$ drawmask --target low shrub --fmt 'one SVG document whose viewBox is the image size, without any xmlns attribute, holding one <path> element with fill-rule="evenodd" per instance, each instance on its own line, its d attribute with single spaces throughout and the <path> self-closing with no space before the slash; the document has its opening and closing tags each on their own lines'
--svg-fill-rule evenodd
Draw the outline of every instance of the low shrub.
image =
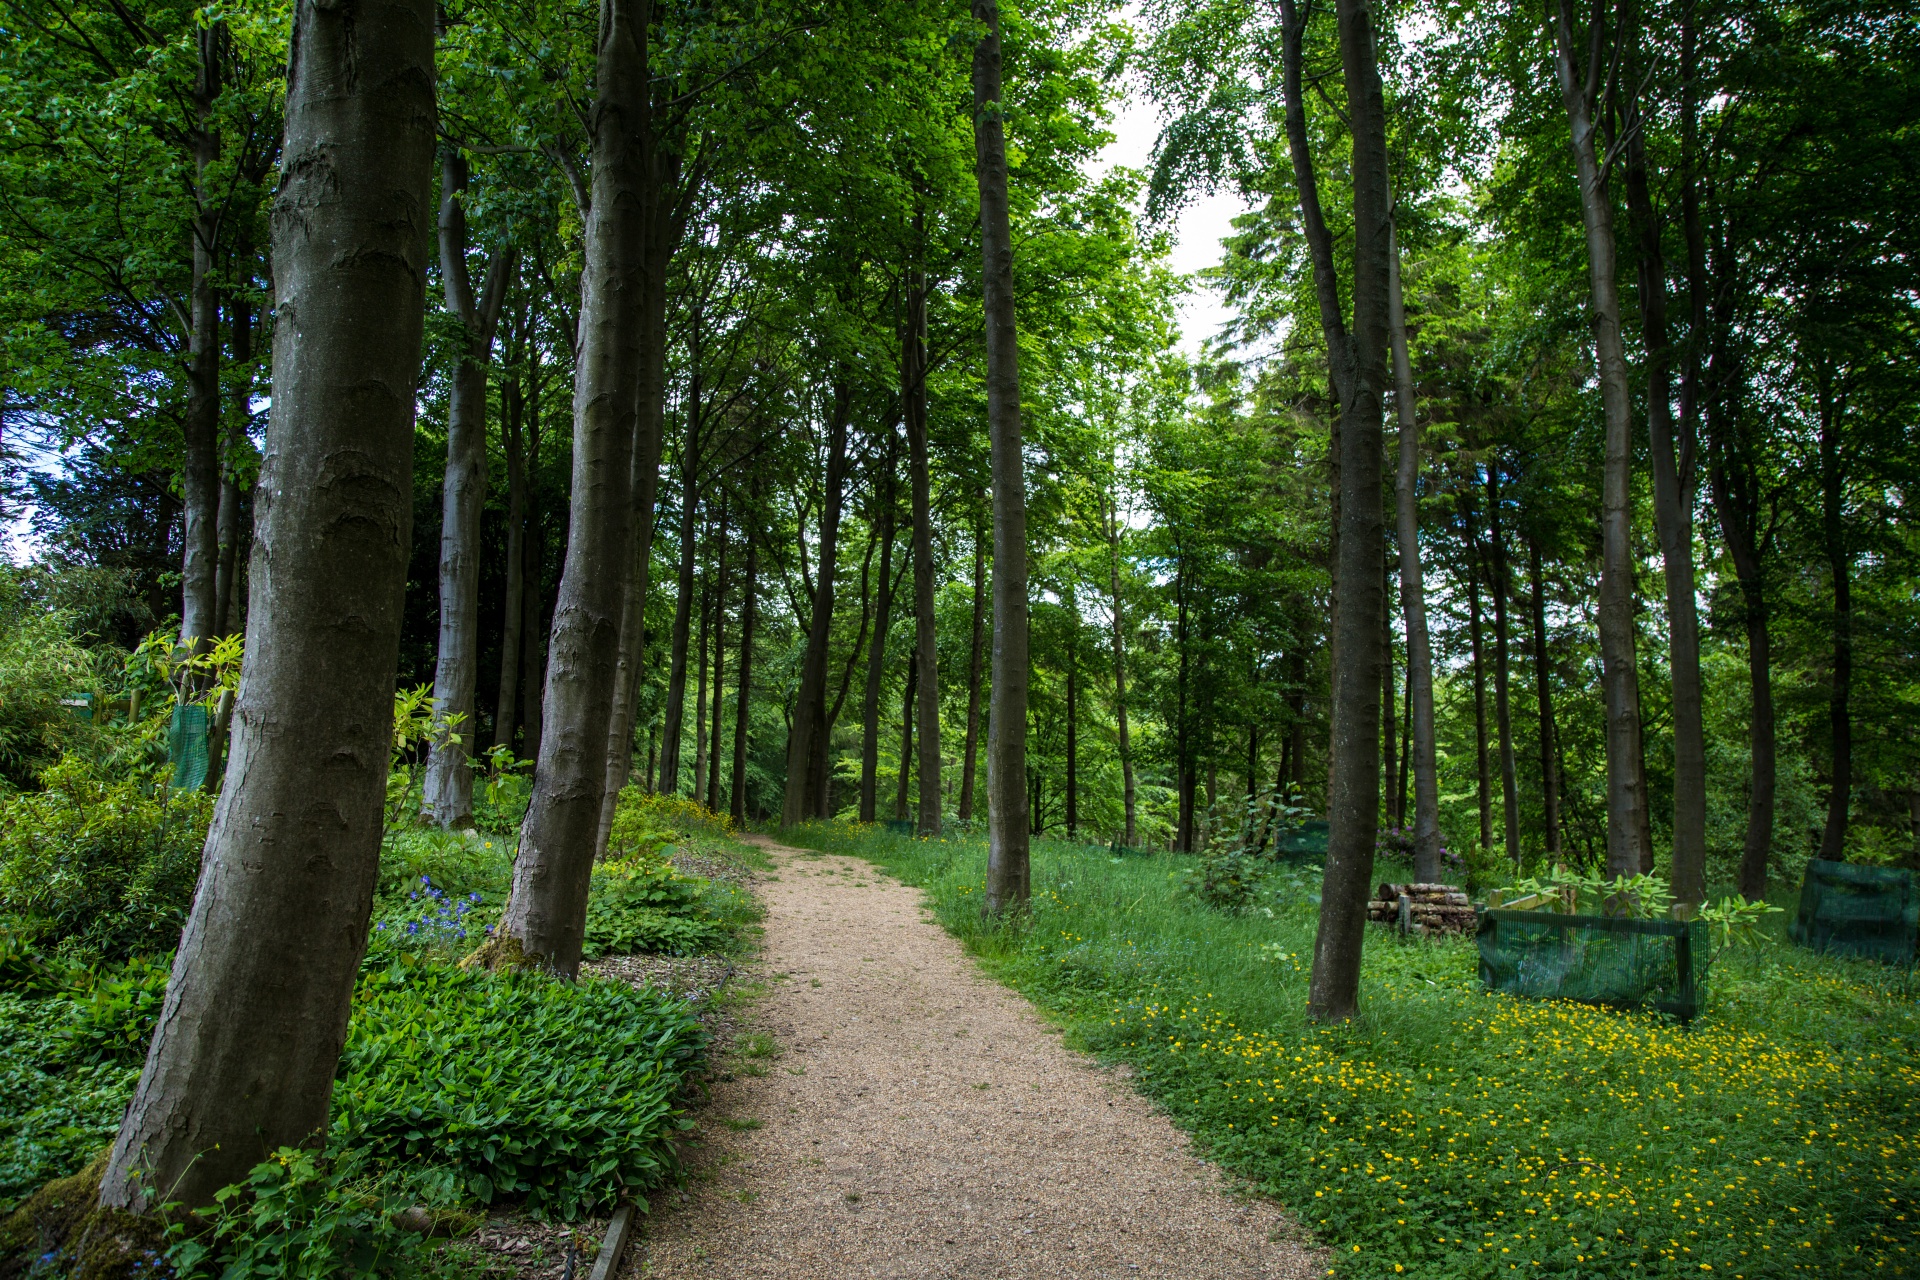
<svg viewBox="0 0 1920 1280">
<path fill-rule="evenodd" d="M 621 791 L 609 837 L 609 850 L 617 856 L 654 852 L 667 845 L 702 840 L 723 840 L 735 833 L 731 817 L 710 811 L 693 799 L 647 792 L 636 784 L 630 784 Z"/>
<path fill-rule="evenodd" d="M 44 791 L 0 796 L 0 918 L 38 950 L 63 952 L 81 959 L 119 959 L 135 954 L 170 950 L 175 945 L 192 897 L 213 804 L 204 793 L 184 793 L 137 778 L 108 779 L 82 758 L 69 756 L 43 774 Z"/>
<path fill-rule="evenodd" d="M 713 885 L 704 879 L 680 875 L 668 862 L 657 857 L 631 857 L 595 865 L 587 914 L 584 955 L 590 959 L 637 952 L 656 952 L 682 955 L 720 949 L 727 942 L 729 930 L 704 909 Z"/>
</svg>

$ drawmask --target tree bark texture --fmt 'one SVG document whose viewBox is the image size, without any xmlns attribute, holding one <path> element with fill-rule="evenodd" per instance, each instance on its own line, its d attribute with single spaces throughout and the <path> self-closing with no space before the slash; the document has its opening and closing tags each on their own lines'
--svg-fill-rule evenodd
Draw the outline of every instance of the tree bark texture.
<svg viewBox="0 0 1920 1280">
<path fill-rule="evenodd" d="M 980 713 L 986 608 L 986 534 L 976 529 L 973 573 L 967 713 L 962 770 L 962 784 L 956 813 L 961 822 L 971 822 L 973 817 Z"/>
<path fill-rule="evenodd" d="M 598 37 L 591 201 L 584 237 L 579 355 L 575 378 L 573 463 L 567 549 L 552 625 L 544 703 L 546 718 L 511 891 L 500 928 L 517 945 L 524 959 L 570 979 L 577 973 L 598 822 L 604 797 L 609 723 L 631 546 L 632 463 L 642 351 L 646 186 L 648 0 L 603 0 Z"/>
<path fill-rule="evenodd" d="M 1398 452 L 1396 479 L 1396 522 L 1402 607 L 1406 634 L 1407 664 L 1406 691 L 1409 731 L 1405 749 L 1410 762 L 1414 793 L 1413 841 L 1416 879 L 1423 883 L 1437 882 L 1441 873 L 1436 750 L 1431 651 L 1419 541 L 1418 483 L 1420 467 L 1416 393 L 1412 375 L 1397 240 L 1389 251 L 1389 326 L 1398 430 Z"/>
<path fill-rule="evenodd" d="M 989 854 L 984 906 L 990 916 L 1025 908 L 1030 898 L 1029 821 L 1026 786 L 1026 742 L 1029 668 L 1028 657 L 1027 544 L 1019 370 L 1006 154 L 1002 109 L 1002 62 L 998 0 L 972 0 L 972 16 L 986 28 L 975 48 L 972 71 L 977 183 L 980 193 L 994 537 L 992 686 L 989 719 Z"/>
<path fill-rule="evenodd" d="M 1354 310 L 1351 395 L 1341 405 L 1339 550 L 1335 568 L 1340 604 L 1334 623 L 1337 659 L 1333 666 L 1330 836 L 1308 998 L 1309 1013 L 1319 1021 L 1345 1021 L 1357 1014 L 1361 955 L 1379 812 L 1380 687 L 1378 634 L 1385 605 L 1383 586 L 1383 398 L 1387 382 L 1392 235 L 1384 107 L 1369 0 L 1337 0 L 1339 40 L 1353 136 L 1354 230 Z"/>
<path fill-rule="evenodd" d="M 376 883 L 405 578 L 411 539 L 414 407 L 421 348 L 435 118 L 433 6 L 421 0 L 339 6 L 304 0 L 296 6 L 290 53 L 283 170 L 273 209 L 277 301 L 273 405 L 261 478 L 245 672 L 224 788 L 210 828 L 197 889 L 142 1076 L 123 1120 L 100 1191 L 103 1206 L 149 1211 L 158 1196 L 198 1209 L 278 1146 L 310 1143 L 323 1135 Z"/>
<path fill-rule="evenodd" d="M 486 440 L 488 366 L 497 320 L 514 265 L 511 250 L 497 249 L 491 256 L 481 295 L 476 299 L 468 273 L 468 230 L 463 201 L 468 179 L 467 164 L 456 148 L 442 154 L 442 198 L 438 224 L 441 273 L 447 308 L 461 324 L 463 349 L 451 382 L 448 415 L 448 450 L 444 476 L 439 571 L 439 616 L 433 713 L 446 727 L 430 749 L 422 800 L 433 821 L 444 829 L 472 826 L 473 773 L 468 764 L 475 732 L 475 689 L 478 666 L 480 524 L 488 480 Z"/>
<path fill-rule="evenodd" d="M 825 691 L 833 610 L 838 530 L 842 507 L 851 393 L 848 384 L 842 379 L 834 387 L 828 422 L 828 451 L 821 515 L 816 579 L 788 753 L 782 808 L 782 826 L 791 826 L 817 813 L 820 798 L 810 794 L 817 737 L 826 736 Z"/>
<path fill-rule="evenodd" d="M 1595 104 L 1606 74 L 1605 29 L 1599 21 L 1591 26 L 1584 69 L 1579 65 L 1571 0 L 1555 0 L 1551 21 L 1557 75 L 1568 117 L 1581 194 L 1584 233 L 1588 252 L 1598 378 L 1602 394 L 1605 430 L 1602 508 L 1602 568 L 1599 619 L 1607 751 L 1607 875 L 1637 875 L 1648 850 L 1641 848 L 1647 804 L 1640 764 L 1641 733 L 1633 615 L 1631 464 L 1631 392 L 1622 338 L 1612 206 L 1596 145 Z"/>
<path fill-rule="evenodd" d="M 941 748 L 939 713 L 938 652 L 935 622 L 935 566 L 933 560 L 926 383 L 927 365 L 926 316 L 927 289 L 924 277 L 917 270 L 909 276 L 903 360 L 904 415 L 908 442 L 912 516 L 912 552 L 916 638 L 918 759 L 920 783 L 916 830 L 923 837 L 938 836 L 942 825 Z M 916 213 L 916 233 L 922 221 Z"/>
</svg>

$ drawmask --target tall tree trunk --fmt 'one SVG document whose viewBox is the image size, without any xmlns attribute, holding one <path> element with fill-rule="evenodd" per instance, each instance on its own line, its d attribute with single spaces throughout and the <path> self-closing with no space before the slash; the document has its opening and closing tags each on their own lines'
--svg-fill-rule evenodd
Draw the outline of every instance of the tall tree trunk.
<svg viewBox="0 0 1920 1280">
<path fill-rule="evenodd" d="M 828 424 L 828 455 L 820 523 L 818 567 L 789 747 L 782 807 L 782 826 L 791 826 L 817 813 L 818 799 L 809 795 L 816 748 L 823 757 L 825 744 L 815 742 L 827 734 L 824 711 L 830 636 L 832 623 L 838 530 L 842 507 L 851 389 L 845 377 L 836 378 Z"/>
<path fill-rule="evenodd" d="M 494 746 L 511 748 L 516 721 L 515 711 L 518 699 L 524 587 L 526 480 L 523 452 L 523 404 L 519 372 L 510 372 L 502 388 L 504 440 L 508 480 L 506 559 L 501 657 L 494 725 Z"/>
<path fill-rule="evenodd" d="M 861 787 L 859 801 L 859 821 L 870 823 L 877 819 L 877 778 L 880 726 L 880 701 L 885 672 L 885 658 L 892 620 L 893 571 L 892 566 L 895 531 L 895 501 L 892 459 L 892 435 L 889 431 L 889 449 L 880 482 L 879 510 L 877 514 L 881 545 L 881 567 L 873 635 L 868 650 L 863 706 Z"/>
<path fill-rule="evenodd" d="M 1845 861 L 1845 841 L 1849 818 L 1852 776 L 1850 699 L 1853 663 L 1852 647 L 1851 558 L 1844 525 L 1845 469 L 1841 458 L 1839 412 L 1823 371 L 1818 392 L 1820 422 L 1819 445 L 1823 545 L 1831 579 L 1832 674 L 1829 695 L 1829 717 L 1831 752 L 1830 789 L 1819 857 L 1834 861 Z"/>
<path fill-rule="evenodd" d="M 1469 601 L 1470 646 L 1474 708 L 1477 792 L 1480 846 L 1483 852 L 1491 850 L 1492 823 L 1490 752 L 1486 709 L 1483 612 L 1480 589 L 1481 573 L 1481 555 L 1477 527 L 1470 499 L 1464 492 L 1460 500 L 1464 539 L 1467 546 L 1467 577 Z"/>
<path fill-rule="evenodd" d="M 1545 616 L 1544 583 L 1538 542 L 1530 536 L 1527 540 L 1532 632 L 1533 661 L 1538 712 L 1546 850 L 1549 861 L 1556 861 L 1562 853 L 1560 778 L 1557 756 L 1557 731 L 1552 704 L 1551 671 Z"/>
<path fill-rule="evenodd" d="M 896 794 L 892 816 L 896 822 L 907 818 L 913 757 L 915 695 L 918 676 L 917 655 L 910 654 L 903 689 L 901 736 L 898 761 Z"/>
<path fill-rule="evenodd" d="M 1126 848 L 1137 844 L 1136 807 L 1136 787 L 1129 730 L 1123 619 L 1120 585 L 1120 541 L 1117 511 L 1109 504 L 1106 515 L 1107 535 L 1110 553 L 1110 597 L 1111 605 L 1114 694 L 1118 752 L 1122 771 L 1124 820 L 1123 842 Z"/>
<path fill-rule="evenodd" d="M 247 639 L 249 661 L 224 788 L 209 831 L 197 889 L 147 1058 L 100 1187 L 103 1207 L 154 1211 L 156 1193 L 188 1210 L 213 1206 L 217 1189 L 242 1181 L 263 1152 L 322 1139 L 364 944 L 377 872 L 406 571 L 411 545 L 414 403 L 420 360 L 435 114 L 433 6 L 418 0 L 348 10 L 304 0 L 295 6 L 286 109 L 283 176 L 273 209 L 278 326 Z"/>
<path fill-rule="evenodd" d="M 1672 839 L 1672 890 L 1677 903 L 1698 904 L 1705 895 L 1706 819 L 1706 777 L 1701 672 L 1693 554 L 1694 459 L 1695 447 L 1693 413 L 1683 412 L 1677 441 L 1670 401 L 1672 352 L 1668 330 L 1666 284 L 1661 227 L 1650 196 L 1641 95 L 1634 91 L 1625 100 L 1626 177 L 1627 203 L 1639 243 L 1637 272 L 1643 340 L 1646 350 L 1646 400 L 1653 479 L 1655 524 L 1662 551 L 1667 612 L 1674 743 L 1674 800 Z M 1638 24 L 1629 5 L 1627 82 L 1638 83 Z"/>
<path fill-rule="evenodd" d="M 451 381 L 439 568 L 439 621 L 433 714 L 445 727 L 431 747 L 423 789 L 423 804 L 436 824 L 448 828 L 472 826 L 472 771 L 467 765 L 475 731 L 475 690 L 478 662 L 480 523 L 487 485 L 486 426 L 488 401 L 487 374 L 496 323 L 512 270 L 513 254 L 506 249 L 495 250 L 490 260 L 481 296 L 476 300 L 467 269 L 468 231 L 463 201 L 469 175 L 464 157 L 450 145 L 442 157 L 442 201 L 438 224 L 441 274 L 447 310 L 460 322 L 462 350 Z"/>
<path fill-rule="evenodd" d="M 1189 611 L 1187 595 L 1187 559 L 1183 548 L 1175 547 L 1175 599 L 1176 603 L 1175 642 L 1177 649 L 1175 715 L 1176 819 L 1173 848 L 1175 852 L 1191 853 L 1195 847 L 1195 800 L 1196 780 L 1190 719 L 1189 679 L 1192 647 L 1189 641 Z"/>
<path fill-rule="evenodd" d="M 942 815 L 938 664 L 927 420 L 926 283 L 916 264 L 908 282 L 903 367 L 905 422 L 909 446 L 916 643 L 920 788 L 916 827 L 919 835 L 930 838 L 940 833 Z M 916 244 L 922 232 L 922 215 L 915 211 Z"/>
<path fill-rule="evenodd" d="M 1517 783 L 1510 700 L 1510 659 L 1507 609 L 1511 591 L 1511 574 L 1501 519 L 1500 464 L 1497 454 L 1488 463 L 1487 494 L 1489 509 L 1490 586 L 1494 604 L 1495 702 L 1503 808 L 1503 832 L 1507 857 L 1517 869 L 1521 860 Z"/>
<path fill-rule="evenodd" d="M 724 687 L 727 585 L 728 509 L 723 496 L 717 544 L 713 614 L 713 662 L 710 748 L 708 752 L 709 768 L 704 803 L 710 812 L 719 812 Z"/>
<path fill-rule="evenodd" d="M 646 649 L 646 603 L 651 589 L 651 548 L 655 531 L 666 390 L 668 271 L 674 251 L 684 235 L 684 218 L 667 206 L 681 173 L 678 157 L 660 145 L 651 133 L 644 140 L 652 182 L 645 214 L 643 341 L 631 486 L 633 491 L 633 549 L 622 612 L 620 640 L 609 729 L 607 773 L 595 857 L 604 857 L 621 792 L 632 775 L 634 722 Z M 652 788 L 653 762 L 650 749 L 643 785 Z"/>
<path fill-rule="evenodd" d="M 1389 327 L 1398 431 L 1396 483 L 1396 523 L 1402 609 L 1407 639 L 1407 698 L 1409 725 L 1406 747 L 1413 777 L 1414 797 L 1413 841 L 1416 878 L 1425 883 L 1439 880 L 1441 839 L 1438 818 L 1437 766 L 1431 652 L 1419 540 L 1418 484 L 1420 467 L 1416 393 L 1412 375 L 1397 237 L 1389 252 Z"/>
<path fill-rule="evenodd" d="M 1393 586 L 1390 567 L 1383 585 L 1383 599 L 1386 603 L 1381 612 L 1381 676 L 1380 693 L 1382 744 L 1380 767 L 1380 787 L 1390 823 L 1397 828 L 1400 824 L 1400 815 L 1393 801 L 1398 763 L 1396 732 L 1394 661 L 1394 639 L 1391 626 Z"/>
<path fill-rule="evenodd" d="M 248 445 L 248 428 L 251 419 L 252 381 L 252 305 L 247 299 L 236 297 L 229 299 L 230 325 L 230 349 L 236 372 L 231 413 L 225 436 L 217 517 L 218 555 L 216 570 L 214 633 L 217 637 L 232 634 L 241 627 L 238 584 L 244 498 L 235 466 Z"/>
<path fill-rule="evenodd" d="M 753 643 L 756 614 L 758 543 L 751 523 L 744 526 L 746 537 L 746 559 L 742 592 L 739 669 L 737 679 L 736 713 L 730 795 L 730 813 L 736 823 L 743 824 L 747 821 L 746 796 L 746 776 L 752 678 Z"/>
<path fill-rule="evenodd" d="M 1335 579 L 1340 603 L 1335 625 L 1337 661 L 1333 670 L 1332 791 L 1328 799 L 1331 830 L 1308 1001 L 1310 1015 L 1321 1021 L 1343 1021 L 1357 1014 L 1360 962 L 1379 811 L 1379 650 L 1374 641 L 1385 605 L 1383 590 L 1383 397 L 1387 381 L 1392 236 L 1383 97 L 1369 0 L 1337 0 L 1339 38 L 1353 135 L 1354 231 L 1353 385 L 1342 405 L 1340 456 L 1340 537 Z"/>
<path fill-rule="evenodd" d="M 1610 876 L 1636 875 L 1647 851 L 1641 847 L 1647 803 L 1639 762 L 1641 733 L 1633 615 L 1631 468 L 1631 395 L 1621 331 L 1612 204 L 1596 148 L 1595 106 L 1607 74 L 1606 33 L 1601 21 L 1591 26 L 1585 68 L 1579 67 L 1572 0 L 1556 0 L 1550 14 L 1557 75 L 1570 124 L 1570 136 L 1577 167 L 1589 264 L 1597 366 L 1604 411 L 1605 433 L 1602 508 L 1602 568 L 1599 619 L 1607 746 L 1607 869 Z"/>
<path fill-rule="evenodd" d="M 573 461 L 567 552 L 554 613 L 544 703 L 553 725 L 542 734 L 532 799 L 523 825 L 511 892 L 496 938 L 505 935 L 499 959 L 535 963 L 569 979 L 578 971 L 587 896 L 606 779 L 608 734 L 632 541 L 632 463 L 642 356 L 646 166 L 649 0 L 604 0 L 599 35 L 591 200 L 584 235 L 579 353 L 575 378 Z"/>
<path fill-rule="evenodd" d="M 1292 653 L 1290 676 L 1292 690 L 1289 696 L 1291 723 L 1287 749 L 1290 756 L 1292 796 L 1299 802 L 1304 802 L 1306 727 L 1306 701 L 1307 655 L 1304 649 L 1296 645 Z"/>
<path fill-rule="evenodd" d="M 711 597 L 711 575 L 703 578 L 699 594 L 699 620 L 697 643 L 694 659 L 697 671 L 694 705 L 695 710 L 693 780 L 689 795 L 698 804 L 705 793 L 707 761 L 706 721 L 707 709 L 708 648 L 712 610 Z"/>
<path fill-rule="evenodd" d="M 1076 605 L 1069 609 L 1069 642 L 1067 651 L 1065 821 L 1069 840 L 1078 840 L 1078 697 L 1079 689 L 1077 660 L 1080 628 L 1078 611 Z"/>
<path fill-rule="evenodd" d="M 546 643 L 545 532 L 537 488 L 533 484 L 532 470 L 538 458 L 539 424 L 537 399 L 527 420 L 529 477 L 524 553 L 522 607 L 522 666 L 520 682 L 522 705 L 522 758 L 537 762 L 544 733 L 544 714 L 546 671 Z"/>
<path fill-rule="evenodd" d="M 701 382 L 699 370 L 701 316 L 696 305 L 690 320 L 689 355 L 690 388 L 686 399 L 686 427 L 681 456 L 682 507 L 680 525 L 680 545 L 668 686 L 666 692 L 658 790 L 664 794 L 676 794 L 680 788 L 680 755 L 683 732 L 696 557 L 701 419 Z"/>
<path fill-rule="evenodd" d="M 194 192 L 197 210 L 190 229 L 191 255 L 188 403 L 183 426 L 184 460 L 182 488 L 184 522 L 181 634 L 182 648 L 198 652 L 215 637 L 217 608 L 218 518 L 221 484 L 220 451 L 220 342 L 218 297 L 213 269 L 222 218 L 213 167 L 220 157 L 220 137 L 212 117 L 221 89 L 221 55 L 228 36 L 224 22 L 211 22 L 197 31 L 198 63 L 193 97 L 196 120 L 190 143 L 195 176 Z"/>
<path fill-rule="evenodd" d="M 961 792 L 956 812 L 960 822 L 971 822 L 973 815 L 982 681 L 983 635 L 986 607 L 986 540 L 984 531 L 976 529 L 974 536 L 975 550 L 973 576 L 967 714 L 963 759 Z"/>
<path fill-rule="evenodd" d="M 1028 709 L 1028 657 L 1027 542 L 1016 314 L 1002 101 L 1000 18 L 997 0 L 972 0 L 972 16 L 987 28 L 975 48 L 972 71 L 976 170 L 981 206 L 988 404 L 994 525 L 993 655 L 989 737 L 990 844 L 984 906 L 989 915 L 1025 909 L 1030 896 L 1029 831 L 1026 791 L 1026 740 Z"/>
</svg>

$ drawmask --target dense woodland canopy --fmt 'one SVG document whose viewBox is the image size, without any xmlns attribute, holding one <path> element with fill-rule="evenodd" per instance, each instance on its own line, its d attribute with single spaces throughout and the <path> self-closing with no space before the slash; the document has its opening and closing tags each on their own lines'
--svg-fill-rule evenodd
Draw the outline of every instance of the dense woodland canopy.
<svg viewBox="0 0 1920 1280">
<path fill-rule="evenodd" d="M 1549 865 L 1668 876 L 1681 899 L 1795 883 L 1808 857 L 1913 865 L 1920 851 L 1920 531 L 1912 507 L 1920 461 L 1920 21 L 1903 1 L 1616 0 L 1615 4 L 1186 0 L 771 5 L 475 0 L 399 4 L 362 34 L 433 58 L 386 81 L 414 95 L 362 119 L 328 96 L 330 8 L 6 1 L 0 5 L 0 327 L 7 503 L 39 578 L 104 646 L 163 630 L 188 650 L 245 632 L 249 674 L 212 729 L 234 748 L 207 858 L 240 836 L 251 756 L 316 713 L 310 760 L 274 757 L 290 788 L 327 772 L 333 722 L 425 685 L 440 725 L 419 746 L 431 821 L 471 825 L 476 776 L 534 770 L 507 931 L 527 956 L 572 969 L 588 862 L 628 781 L 752 821 L 909 820 L 922 833 L 994 821 L 993 904 L 1023 901 L 1026 834 L 1192 852 L 1235 839 L 1283 802 L 1333 824 L 1314 1006 L 1345 1016 L 1373 848 L 1411 849 L 1426 879 Z M 1218 266 L 1183 279 L 1166 262 L 1183 206 L 1220 190 L 1249 199 Z M 380 456 L 384 551 L 326 541 L 367 514 L 314 450 L 340 416 L 338 449 Z M 1150 100 L 1160 132 L 1146 170 L 1101 163 L 1123 101 Z M 356 691 L 286 691 L 362 612 Z M 1233 323 L 1183 352 L 1175 308 L 1185 290 L 1218 291 Z M 328 259 L 320 229 L 340 209 L 380 248 Z M 301 146 L 357 128 L 326 193 Z M 371 444 L 375 421 L 410 419 L 411 456 Z M 313 292 L 326 270 L 362 282 L 366 296 Z M 424 331 L 416 394 L 408 396 L 408 323 Z M 369 182 L 404 218 L 354 211 Z"/>
</svg>

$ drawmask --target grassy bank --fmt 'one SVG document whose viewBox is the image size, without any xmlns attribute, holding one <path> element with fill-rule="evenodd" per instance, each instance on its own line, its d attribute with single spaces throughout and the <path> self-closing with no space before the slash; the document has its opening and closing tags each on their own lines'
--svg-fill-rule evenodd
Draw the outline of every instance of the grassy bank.
<svg viewBox="0 0 1920 1280">
<path fill-rule="evenodd" d="M 1850 1270 L 1889 1275 L 1920 1273 L 1920 1020 L 1909 975 L 1768 946 L 1726 952 L 1710 974 L 1707 1011 L 1690 1026 L 1572 1004 L 1519 1001 L 1480 990 L 1471 940 L 1405 940 L 1370 929 L 1358 1025 L 1316 1028 L 1303 1015 L 1315 920 L 1313 876 L 1277 874 L 1251 912 L 1229 916 L 1202 905 L 1185 887 L 1191 860 L 1164 854 L 1113 859 L 1105 849 L 1036 841 L 1033 915 L 1021 929 L 987 927 L 978 914 L 986 851 L 980 840 L 918 841 L 873 828 L 819 823 L 786 833 L 793 843 L 863 857 L 927 892 L 939 919 L 999 977 L 1049 1011 L 1077 1046 L 1134 1066 L 1140 1084 L 1221 1163 L 1283 1202 L 1335 1252 L 1338 1276 L 1793 1276 Z"/>
</svg>

